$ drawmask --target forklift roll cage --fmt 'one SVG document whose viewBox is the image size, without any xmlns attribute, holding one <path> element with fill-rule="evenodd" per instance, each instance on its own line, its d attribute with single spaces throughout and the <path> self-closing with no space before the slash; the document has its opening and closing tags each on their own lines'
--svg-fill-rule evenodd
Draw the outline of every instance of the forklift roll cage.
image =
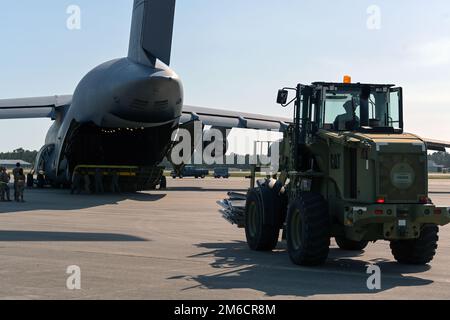
<svg viewBox="0 0 450 320">
<path fill-rule="evenodd" d="M 327 98 L 327 93 L 352 93 L 359 92 L 361 109 L 360 111 L 361 117 L 360 125 L 353 127 L 350 131 L 365 133 L 394 134 L 399 134 L 403 133 L 404 124 L 403 121 L 403 92 L 402 88 L 391 85 L 384 85 L 364 84 L 315 82 L 311 85 L 298 84 L 296 88 L 284 88 L 279 91 L 277 102 L 284 107 L 294 103 L 294 113 L 295 139 L 296 145 L 305 145 L 309 137 L 315 134 L 319 129 L 332 130 L 332 129 L 323 127 Z M 370 104 L 373 103 L 370 99 L 370 95 L 374 93 L 385 93 L 387 96 L 385 109 L 385 122 L 384 126 L 371 126 L 370 121 L 378 119 L 369 119 Z M 391 100 L 392 94 L 396 94 L 398 98 L 398 120 L 396 121 L 390 118 L 391 104 Z M 295 91 L 295 97 L 287 103 L 288 91 Z M 398 128 L 391 125 L 395 123 L 398 123 Z"/>
</svg>

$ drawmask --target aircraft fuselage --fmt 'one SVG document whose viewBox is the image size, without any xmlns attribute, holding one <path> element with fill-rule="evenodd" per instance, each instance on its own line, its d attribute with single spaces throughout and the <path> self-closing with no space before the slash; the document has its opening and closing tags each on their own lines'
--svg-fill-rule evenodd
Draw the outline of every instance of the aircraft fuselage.
<svg viewBox="0 0 450 320">
<path fill-rule="evenodd" d="M 171 133 L 177 126 L 182 112 L 183 100 L 183 90 L 181 80 L 170 68 L 162 64 L 152 67 L 136 63 L 127 58 L 123 58 L 104 63 L 91 71 L 81 80 L 75 91 L 71 106 L 57 119 L 46 137 L 46 145 L 55 144 L 50 161 L 46 166 L 52 170 L 45 170 L 50 179 L 63 183 L 68 181 L 75 166 L 84 164 L 156 166 L 165 157 L 171 142 Z"/>
</svg>

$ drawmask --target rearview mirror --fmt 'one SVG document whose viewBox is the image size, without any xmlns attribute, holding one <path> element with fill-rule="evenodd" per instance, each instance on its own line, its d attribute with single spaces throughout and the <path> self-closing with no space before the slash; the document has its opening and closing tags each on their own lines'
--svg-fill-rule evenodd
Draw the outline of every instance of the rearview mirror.
<svg viewBox="0 0 450 320">
<path fill-rule="evenodd" d="M 277 103 L 283 105 L 287 103 L 288 96 L 289 94 L 287 90 L 279 90 L 278 93 L 277 99 Z"/>
</svg>

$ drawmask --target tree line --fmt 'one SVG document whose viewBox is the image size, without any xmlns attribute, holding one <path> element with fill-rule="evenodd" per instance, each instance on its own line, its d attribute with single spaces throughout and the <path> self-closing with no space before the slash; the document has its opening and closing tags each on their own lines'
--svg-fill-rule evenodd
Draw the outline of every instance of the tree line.
<svg viewBox="0 0 450 320">
<path fill-rule="evenodd" d="M 36 151 L 24 150 L 23 148 L 19 148 L 10 152 L 1 152 L 0 155 L 0 159 L 7 160 L 22 160 L 31 164 L 34 164 L 38 151 Z"/>
<path fill-rule="evenodd" d="M 448 153 L 441 152 L 437 152 L 428 156 L 428 159 L 433 161 L 438 165 L 442 165 L 447 168 L 450 168 L 450 154 Z"/>
<path fill-rule="evenodd" d="M 9 160 L 22 160 L 29 163 L 34 164 L 38 151 L 34 151 L 26 150 L 22 148 L 17 149 L 10 152 L 0 152 L 0 159 Z M 437 152 L 428 156 L 428 159 L 434 161 L 438 165 L 442 165 L 445 167 L 450 168 L 450 154 L 442 152 Z"/>
</svg>

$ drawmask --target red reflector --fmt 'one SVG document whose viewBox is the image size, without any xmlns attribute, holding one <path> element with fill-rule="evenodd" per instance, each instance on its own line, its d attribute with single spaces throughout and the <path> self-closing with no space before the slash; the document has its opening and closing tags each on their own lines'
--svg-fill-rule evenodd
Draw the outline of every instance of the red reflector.
<svg viewBox="0 0 450 320">
<path fill-rule="evenodd" d="M 428 202 L 428 197 L 420 197 L 420 203 L 425 204 L 429 203 Z"/>
<path fill-rule="evenodd" d="M 442 214 L 442 210 L 440 209 L 435 209 L 434 212 L 435 215 L 441 215 Z"/>
<path fill-rule="evenodd" d="M 379 204 L 384 204 L 386 202 L 384 198 L 379 198 L 375 201 Z"/>
<path fill-rule="evenodd" d="M 383 215 L 384 213 L 384 211 L 382 210 L 376 210 L 375 213 L 377 215 Z"/>
</svg>

